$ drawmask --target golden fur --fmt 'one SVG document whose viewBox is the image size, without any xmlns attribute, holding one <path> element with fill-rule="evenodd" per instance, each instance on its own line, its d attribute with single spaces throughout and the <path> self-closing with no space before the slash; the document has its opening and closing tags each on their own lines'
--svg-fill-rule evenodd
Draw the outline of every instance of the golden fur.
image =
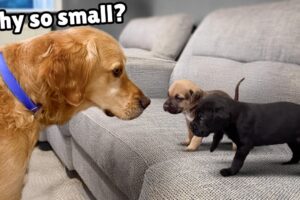
<svg viewBox="0 0 300 200">
<path fill-rule="evenodd" d="M 30 156 L 39 136 L 40 130 L 49 124 L 62 124 L 69 120 L 74 114 L 91 106 L 96 106 L 122 119 L 132 119 L 139 116 L 150 103 L 149 99 L 128 79 L 124 67 L 126 59 L 118 43 L 108 34 L 96 29 L 84 27 L 85 28 L 73 28 L 61 31 L 52 32 L 41 36 L 18 43 L 5 46 L 0 49 L 4 56 L 7 64 L 14 75 L 28 95 L 36 103 L 41 104 L 41 109 L 34 115 L 23 106 L 10 92 L 0 77 L 0 200 L 17 200 L 21 198 L 24 177 Z"/>
</svg>

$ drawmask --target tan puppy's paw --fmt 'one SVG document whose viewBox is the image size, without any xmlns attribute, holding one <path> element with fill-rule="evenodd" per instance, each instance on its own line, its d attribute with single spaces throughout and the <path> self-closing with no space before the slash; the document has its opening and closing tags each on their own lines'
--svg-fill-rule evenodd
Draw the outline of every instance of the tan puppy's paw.
<svg viewBox="0 0 300 200">
<path fill-rule="evenodd" d="M 203 138 L 201 137 L 193 136 L 191 141 L 187 148 L 186 147 L 186 151 L 193 151 L 197 150 L 200 145 L 201 145 L 202 141 Z"/>
<path fill-rule="evenodd" d="M 195 151 L 199 148 L 198 147 L 190 145 L 186 147 L 185 150 L 188 151 Z"/>
</svg>

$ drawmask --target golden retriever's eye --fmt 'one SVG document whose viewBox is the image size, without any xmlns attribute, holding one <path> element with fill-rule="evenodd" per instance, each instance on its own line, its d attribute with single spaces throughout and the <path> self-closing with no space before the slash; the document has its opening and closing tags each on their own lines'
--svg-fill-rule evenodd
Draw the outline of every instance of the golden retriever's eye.
<svg viewBox="0 0 300 200">
<path fill-rule="evenodd" d="M 120 68 L 114 68 L 116 69 L 112 69 L 114 70 L 112 71 L 114 76 L 116 77 L 120 77 L 122 73 L 122 69 Z"/>
</svg>

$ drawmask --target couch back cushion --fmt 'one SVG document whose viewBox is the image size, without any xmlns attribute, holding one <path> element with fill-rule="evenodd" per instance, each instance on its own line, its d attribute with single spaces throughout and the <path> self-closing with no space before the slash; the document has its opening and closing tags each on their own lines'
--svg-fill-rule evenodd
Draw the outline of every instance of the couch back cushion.
<svg viewBox="0 0 300 200">
<path fill-rule="evenodd" d="M 206 17 L 202 23 L 197 29 L 188 43 L 173 72 L 171 78 L 171 84 L 174 80 L 181 79 L 189 79 L 200 85 L 204 89 L 220 89 L 225 91 L 233 96 L 235 86 L 239 79 L 245 76 L 246 80 L 242 84 L 240 88 L 240 96 L 242 101 L 256 102 L 260 103 L 265 102 L 272 102 L 282 100 L 290 101 L 300 103 L 300 65 L 300 1 L 293 0 L 267 4 L 261 4 L 253 6 L 225 9 L 216 11 Z"/>
<path fill-rule="evenodd" d="M 138 48 L 146 50 L 151 51 L 151 53 L 157 57 L 175 60 L 179 55 L 185 45 L 191 34 L 193 27 L 194 23 L 190 16 L 183 14 L 178 14 L 176 15 L 162 16 L 143 18 L 139 18 L 131 20 L 126 26 L 122 32 L 120 36 L 119 40 L 122 46 L 126 48 Z"/>
</svg>

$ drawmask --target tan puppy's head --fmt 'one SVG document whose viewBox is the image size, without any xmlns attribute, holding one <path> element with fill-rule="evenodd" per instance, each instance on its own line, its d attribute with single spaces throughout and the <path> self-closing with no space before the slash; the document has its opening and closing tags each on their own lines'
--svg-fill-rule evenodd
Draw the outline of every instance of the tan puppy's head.
<svg viewBox="0 0 300 200">
<path fill-rule="evenodd" d="M 19 67 L 19 71 L 24 68 L 23 72 L 23 76 L 18 77 L 22 85 L 34 102 L 41 104 L 41 112 L 37 114 L 42 122 L 46 124 L 58 123 L 62 123 L 70 119 L 75 113 L 92 106 L 96 106 L 105 111 L 108 116 L 116 116 L 121 119 L 128 120 L 138 117 L 150 103 L 150 99 L 146 97 L 143 93 L 128 77 L 125 70 L 125 65 L 126 59 L 117 41 L 107 34 L 97 29 L 84 27 L 80 27 L 60 31 L 56 31 L 26 41 L 13 48 L 13 46 L 7 48 L 19 49 L 16 51 L 11 52 L 12 55 L 7 54 L 8 61 L 12 56 L 19 57 L 19 62 L 10 61 L 12 65 Z"/>
<path fill-rule="evenodd" d="M 191 81 L 187 80 L 178 80 L 173 82 L 168 91 L 168 97 L 163 106 L 164 110 L 172 114 L 176 114 L 184 112 L 188 112 L 193 106 L 196 102 L 198 100 L 204 95 L 204 93 L 196 84 Z"/>
</svg>

